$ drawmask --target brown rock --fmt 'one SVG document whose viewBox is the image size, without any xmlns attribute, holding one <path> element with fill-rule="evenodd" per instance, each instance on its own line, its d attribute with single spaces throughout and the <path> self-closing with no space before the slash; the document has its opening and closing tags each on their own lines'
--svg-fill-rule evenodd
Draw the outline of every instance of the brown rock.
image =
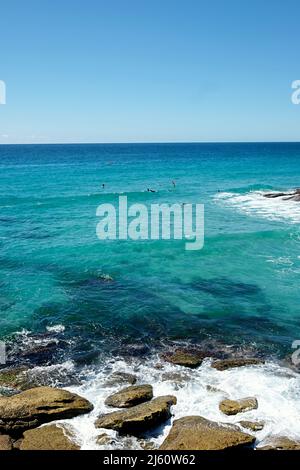
<svg viewBox="0 0 300 470">
<path fill-rule="evenodd" d="M 11 437 L 7 435 L 0 435 L 0 451 L 12 450 L 13 446 L 13 443 Z"/>
<path fill-rule="evenodd" d="M 145 450 L 155 450 L 155 443 L 151 441 L 149 441 L 142 439 L 143 440 L 139 440 L 139 443 L 142 449 Z"/>
<path fill-rule="evenodd" d="M 173 425 L 169 434 L 161 446 L 160 450 L 221 450 L 238 448 L 252 445 L 256 438 L 240 431 L 237 426 L 214 422 L 206 419 L 200 416 L 189 416 L 174 421 Z"/>
<path fill-rule="evenodd" d="M 202 352 L 195 350 L 176 349 L 174 352 L 166 353 L 161 356 L 164 360 L 173 364 L 191 368 L 195 368 L 199 366 L 202 362 L 206 355 Z"/>
<path fill-rule="evenodd" d="M 253 397 L 242 398 L 244 399 L 234 400 L 225 399 L 219 404 L 219 408 L 224 414 L 229 415 L 234 415 L 241 412 L 244 412 L 258 408 L 258 403 L 256 398 L 254 397 Z"/>
<path fill-rule="evenodd" d="M 265 363 L 264 362 L 264 361 L 259 359 L 253 358 L 244 359 L 242 358 L 234 358 L 236 359 L 231 359 L 217 360 L 212 363 L 212 367 L 220 371 L 223 371 L 228 369 L 233 368 L 252 365 L 257 365 Z"/>
<path fill-rule="evenodd" d="M 159 425 L 160 424 L 170 418 L 171 414 L 170 408 L 177 403 L 176 397 L 172 396 L 163 396 L 153 399 L 152 401 L 137 405 L 124 411 L 118 411 L 100 416 L 95 423 L 96 428 L 102 428 L 113 429 L 122 433 L 126 433 L 135 435 Z"/>
<path fill-rule="evenodd" d="M 249 421 L 240 421 L 239 424 L 244 428 L 249 429 L 252 431 L 258 431 L 262 430 L 264 426 L 264 422 L 260 421 L 255 422 Z"/>
<path fill-rule="evenodd" d="M 153 389 L 151 385 L 140 385 L 136 386 L 130 386 L 119 391 L 107 397 L 105 401 L 105 405 L 112 407 L 124 408 L 128 408 L 147 401 L 151 400 L 153 397 Z"/>
<path fill-rule="evenodd" d="M 265 440 L 259 444 L 264 444 L 261 446 L 256 448 L 256 450 L 300 450 L 300 442 L 292 440 L 286 437 L 276 436 L 272 437 L 274 438 L 265 439 Z"/>
<path fill-rule="evenodd" d="M 22 450 L 78 450 L 81 448 L 71 440 L 70 436 L 67 435 L 68 431 L 56 425 L 51 425 L 47 426 L 44 426 L 40 428 L 29 430 L 24 433 L 24 438 L 21 443 L 19 449 Z"/>
<path fill-rule="evenodd" d="M 59 419 L 66 419 L 89 412 L 93 409 L 93 405 L 85 399 L 77 395 L 61 389 L 57 389 L 50 387 L 39 387 L 31 389 L 10 397 L 0 397 L 0 432 L 6 432 L 10 434 L 19 434 L 27 430 L 48 422 Z"/>
<path fill-rule="evenodd" d="M 13 441 L 13 449 L 20 450 L 20 447 L 23 440 L 23 438 L 19 438 L 19 439 Z"/>
<path fill-rule="evenodd" d="M 110 445 L 114 443 L 114 439 L 112 437 L 105 433 L 102 433 L 97 437 L 96 442 L 99 445 Z"/>
</svg>

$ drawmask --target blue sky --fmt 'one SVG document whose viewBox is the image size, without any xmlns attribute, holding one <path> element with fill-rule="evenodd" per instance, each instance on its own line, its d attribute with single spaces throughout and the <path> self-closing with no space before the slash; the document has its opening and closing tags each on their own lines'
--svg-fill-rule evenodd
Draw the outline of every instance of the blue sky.
<svg viewBox="0 0 300 470">
<path fill-rule="evenodd" d="M 244 141 L 300 140 L 300 107 L 291 103 L 291 83 L 300 77 L 299 40 L 300 2 L 295 0 L 244 1 L 226 0 L 146 0 L 10 0 L 1 4 L 0 52 L 0 79 L 5 81 L 7 89 L 7 105 L 0 105 L 0 143 L 93 142 Z"/>
</svg>

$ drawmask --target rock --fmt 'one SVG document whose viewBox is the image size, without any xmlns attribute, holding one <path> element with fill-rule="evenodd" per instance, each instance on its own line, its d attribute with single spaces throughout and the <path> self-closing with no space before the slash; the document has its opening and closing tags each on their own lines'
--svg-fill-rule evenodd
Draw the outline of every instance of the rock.
<svg viewBox="0 0 300 470">
<path fill-rule="evenodd" d="M 189 416 L 175 420 L 168 436 L 160 447 L 160 450 L 221 450 L 238 448 L 252 445 L 255 441 L 255 437 L 240 431 L 239 427 L 232 425 L 228 425 L 208 420 L 200 416 Z"/>
<path fill-rule="evenodd" d="M 280 192 L 277 192 L 273 193 L 268 193 L 264 194 L 264 197 L 269 198 L 275 198 L 285 196 L 291 194 L 291 193 Z"/>
<path fill-rule="evenodd" d="M 195 368 L 202 364 L 202 360 L 206 357 L 204 353 L 196 350 L 177 349 L 173 352 L 166 353 L 161 356 L 162 359 L 173 364 L 191 368 Z"/>
<path fill-rule="evenodd" d="M 102 433 L 97 437 L 96 442 L 99 445 L 110 445 L 114 443 L 115 442 L 113 438 L 107 434 L 106 433 Z"/>
<path fill-rule="evenodd" d="M 137 405 L 124 411 L 117 411 L 100 416 L 95 423 L 96 428 L 102 428 L 113 429 L 122 433 L 126 433 L 135 435 L 159 425 L 170 418 L 171 414 L 170 408 L 177 403 L 176 397 L 172 396 L 164 396 L 153 399 L 149 402 Z"/>
<path fill-rule="evenodd" d="M 13 443 L 11 437 L 7 435 L 0 435 L 0 451 L 12 450 L 13 448 Z"/>
<path fill-rule="evenodd" d="M 156 447 L 154 442 L 145 440 L 146 439 L 141 439 L 143 440 L 139 440 L 139 443 L 142 449 L 145 450 L 155 450 L 155 446 Z"/>
<path fill-rule="evenodd" d="M 262 446 L 256 447 L 256 450 L 300 450 L 300 441 L 295 441 L 290 439 L 286 437 L 277 436 L 274 436 L 274 437 L 266 439 L 259 444 L 263 444 Z"/>
<path fill-rule="evenodd" d="M 161 380 L 164 381 L 169 381 L 173 383 L 174 384 L 180 385 L 184 385 L 184 384 L 189 378 L 188 374 L 185 375 L 177 372 L 164 372 L 161 377 Z"/>
<path fill-rule="evenodd" d="M 60 427 L 56 425 L 48 425 L 40 428 L 28 430 L 29 431 L 24 432 L 24 437 L 20 445 L 19 449 L 22 450 L 78 450 L 81 448 L 73 442 L 67 434 L 67 430 Z"/>
<path fill-rule="evenodd" d="M 222 390 L 209 384 L 207 386 L 206 384 L 206 389 L 208 392 L 215 393 L 220 393 L 224 394 L 225 392 Z"/>
<path fill-rule="evenodd" d="M 234 400 L 225 399 L 219 404 L 219 408 L 224 414 L 229 415 L 234 415 L 241 412 L 244 412 L 258 408 L 258 403 L 256 398 L 254 397 L 253 397 L 242 398 L 244 399 Z"/>
<path fill-rule="evenodd" d="M 231 359 L 217 360 L 212 363 L 212 367 L 220 371 L 223 371 L 232 368 L 254 365 L 264 364 L 264 361 L 260 359 L 252 358 L 245 359 L 241 358 L 235 358 Z"/>
<path fill-rule="evenodd" d="M 20 447 L 23 440 L 23 438 L 19 438 L 19 439 L 13 441 L 13 449 L 20 450 Z"/>
<path fill-rule="evenodd" d="M 30 388 L 30 384 L 27 379 L 26 374 L 28 367 L 24 366 L 22 366 L 15 368 L 10 368 L 4 369 L 0 371 L 0 387 L 5 387 L 9 389 L 24 390 Z"/>
<path fill-rule="evenodd" d="M 264 194 L 264 197 L 269 198 L 273 198 L 282 197 L 282 199 L 283 201 L 288 200 L 292 200 L 298 202 L 300 201 L 300 190 L 298 189 L 296 189 L 291 192 L 276 192 L 268 193 Z"/>
<path fill-rule="evenodd" d="M 249 429 L 252 431 L 258 431 L 262 430 L 264 426 L 264 422 L 262 421 L 253 422 L 251 421 L 241 421 L 237 424 L 239 424 L 244 428 Z"/>
<path fill-rule="evenodd" d="M 109 377 L 105 384 L 107 386 L 111 386 L 119 384 L 124 384 L 128 383 L 132 385 L 136 383 L 137 379 L 138 378 L 134 375 L 129 373 L 119 372 L 113 372 Z"/>
<path fill-rule="evenodd" d="M 66 419 L 89 412 L 93 409 L 93 405 L 85 399 L 77 395 L 62 389 L 57 389 L 50 387 L 38 387 L 20 393 L 11 397 L 0 397 L 0 432 L 5 432 L 11 434 L 19 434 L 27 430 L 48 422 L 59 419 Z"/>
<path fill-rule="evenodd" d="M 107 397 L 104 404 L 111 407 L 128 408 L 144 402 L 151 400 L 153 397 L 153 389 L 151 385 L 139 385 L 135 386 L 130 386 L 119 391 Z"/>
</svg>

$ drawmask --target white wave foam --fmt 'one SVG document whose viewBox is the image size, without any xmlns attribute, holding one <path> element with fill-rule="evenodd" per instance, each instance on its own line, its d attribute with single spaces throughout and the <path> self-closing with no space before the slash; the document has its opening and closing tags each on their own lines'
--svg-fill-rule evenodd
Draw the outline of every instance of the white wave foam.
<svg viewBox="0 0 300 470">
<path fill-rule="evenodd" d="M 232 207 L 248 215 L 261 217 L 276 221 L 286 221 L 293 224 L 300 223 L 300 202 L 289 200 L 284 200 L 284 196 L 280 196 L 275 198 L 267 198 L 264 196 L 267 192 L 259 191 L 254 191 L 245 194 L 226 192 L 219 193 L 214 196 L 214 200 L 228 207 Z"/>
<path fill-rule="evenodd" d="M 174 419 L 189 415 L 199 415 L 215 421 L 231 423 L 237 423 L 241 420 L 261 420 L 265 422 L 263 430 L 253 433 L 257 438 L 257 442 L 261 442 L 265 438 L 272 435 L 281 435 L 300 440 L 300 375 L 290 370 L 271 363 L 263 365 L 238 368 L 225 371 L 218 371 L 211 367 L 209 359 L 205 361 L 197 370 L 191 370 L 168 364 L 163 364 L 161 369 L 156 367 L 159 358 L 155 357 L 146 364 L 142 364 L 137 361 L 129 364 L 119 360 L 106 364 L 102 371 L 97 372 L 90 372 L 86 382 L 82 385 L 68 389 L 89 399 L 95 405 L 92 413 L 66 421 L 74 426 L 77 438 L 83 449 L 116 448 L 120 449 L 141 448 L 138 439 L 132 438 L 118 437 L 114 431 L 101 430 L 94 427 L 94 423 L 99 414 L 114 410 L 105 406 L 104 401 L 107 396 L 121 388 L 121 386 L 104 386 L 109 372 L 120 371 L 136 374 L 138 378 L 138 383 L 152 383 L 155 396 L 173 394 L 177 397 L 178 403 L 173 407 Z M 257 397 L 259 405 L 257 410 L 250 411 L 233 416 L 225 416 L 219 410 L 218 406 L 221 400 L 225 398 L 237 399 L 249 396 Z M 104 431 L 115 438 L 115 443 L 110 446 L 97 446 L 96 437 Z M 169 422 L 157 435 L 149 435 L 149 439 L 158 447 L 169 432 L 171 425 Z M 179 382 L 171 378 L 173 373 L 180 378 Z"/>
<path fill-rule="evenodd" d="M 63 325 L 59 324 L 58 325 L 48 326 L 47 325 L 46 329 L 48 332 L 60 333 L 65 331 L 65 327 Z"/>
</svg>

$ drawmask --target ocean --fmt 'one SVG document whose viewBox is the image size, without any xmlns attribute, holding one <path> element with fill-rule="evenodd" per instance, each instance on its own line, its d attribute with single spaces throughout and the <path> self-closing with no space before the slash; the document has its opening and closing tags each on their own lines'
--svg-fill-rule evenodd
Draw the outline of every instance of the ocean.
<svg viewBox="0 0 300 470">
<path fill-rule="evenodd" d="M 278 363 L 293 353 L 292 343 L 300 338 L 300 292 L 298 286 L 300 267 L 300 202 L 264 198 L 264 193 L 272 191 L 285 191 L 300 186 L 300 143 L 274 143 L 176 144 L 0 145 L 0 285 L 1 339 L 7 343 L 9 364 L 18 364 L 29 360 L 33 373 L 46 382 L 69 387 L 90 399 L 95 405 L 94 415 L 72 419 L 83 448 L 97 448 L 92 418 L 104 410 L 104 397 L 115 388 L 104 385 L 111 371 L 121 370 L 138 374 L 139 380 L 153 383 L 156 393 L 176 393 L 178 400 L 175 417 L 199 413 L 211 419 L 221 419 L 217 404 L 221 396 L 254 395 L 260 400 L 259 415 L 267 424 L 257 435 L 260 440 L 272 432 L 300 438 L 300 380 L 298 374 Z M 129 203 L 141 203 L 149 206 L 154 203 L 202 203 L 205 208 L 205 244 L 201 251 L 185 251 L 185 240 L 99 240 L 96 235 L 96 208 L 103 203 L 117 204 L 119 195 L 126 195 Z M 208 351 L 233 350 L 254 354 L 267 359 L 266 365 L 219 372 L 210 367 L 209 358 L 197 371 L 186 371 L 181 384 L 161 378 L 163 373 L 178 371 L 178 366 L 164 364 L 162 370 L 156 367 L 160 351 L 175 345 L 204 345 Z M 116 448 L 139 447 L 138 442 L 117 438 Z M 169 426 L 151 438 L 158 446 Z M 215 386 L 218 392 L 208 393 L 206 385 Z M 235 422 L 238 417 L 226 417 L 227 422 Z"/>
</svg>

